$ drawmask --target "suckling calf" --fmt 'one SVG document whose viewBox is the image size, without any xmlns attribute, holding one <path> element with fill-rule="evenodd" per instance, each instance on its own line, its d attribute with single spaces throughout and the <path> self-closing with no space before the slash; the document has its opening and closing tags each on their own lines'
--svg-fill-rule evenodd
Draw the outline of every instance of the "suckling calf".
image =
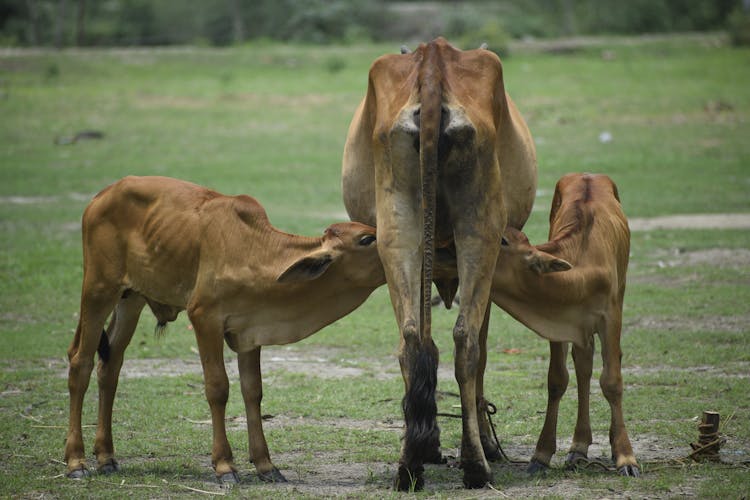
<svg viewBox="0 0 750 500">
<path fill-rule="evenodd" d="M 262 394 L 260 347 L 297 342 L 356 309 L 385 279 L 375 243 L 375 228 L 352 221 L 329 226 L 319 239 L 288 234 L 272 227 L 262 206 L 250 196 L 227 196 L 194 184 L 166 177 L 126 177 L 101 191 L 86 208 L 82 222 L 84 274 L 78 327 L 68 352 L 69 362 L 70 421 L 65 450 L 69 478 L 87 475 L 81 427 L 82 407 L 97 349 L 101 357 L 98 365 L 99 411 L 94 450 L 100 472 L 117 471 L 111 428 L 113 403 L 124 352 L 131 339 L 143 307 L 148 304 L 162 326 L 186 309 L 194 329 L 204 374 L 205 392 L 210 407 L 213 427 L 212 462 L 218 479 L 232 482 L 238 479 L 225 429 L 225 407 L 230 389 L 222 355 L 224 341 L 237 353 L 242 392 L 247 414 L 250 456 L 262 480 L 281 481 L 285 479 L 271 461 L 261 422 L 260 405 Z"/>
</svg>

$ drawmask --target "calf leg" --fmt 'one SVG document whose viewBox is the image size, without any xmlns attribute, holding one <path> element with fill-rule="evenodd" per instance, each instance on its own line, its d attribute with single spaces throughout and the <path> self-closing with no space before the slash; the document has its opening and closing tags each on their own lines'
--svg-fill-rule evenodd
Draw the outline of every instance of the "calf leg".
<svg viewBox="0 0 750 500">
<path fill-rule="evenodd" d="M 594 347 L 592 338 L 586 338 L 586 347 L 574 345 L 572 349 L 577 385 L 578 400 L 576 425 L 572 442 L 566 461 L 568 467 L 574 466 L 578 459 L 587 457 L 589 447 L 592 441 L 592 435 L 590 423 L 590 383 L 592 374 Z"/>
<path fill-rule="evenodd" d="M 64 458 L 67 464 L 67 477 L 80 478 L 88 474 L 86 469 L 81 419 L 84 396 L 87 391 L 94 362 L 94 355 L 100 342 L 103 328 L 107 318 L 117 302 L 119 291 L 96 283 L 91 279 L 84 280 L 79 321 L 75 336 L 68 350 L 69 365 L 68 385 L 70 397 L 69 429 L 67 434 Z"/>
<path fill-rule="evenodd" d="M 640 476 L 639 470 L 625 426 L 622 407 L 622 401 L 623 387 L 621 371 L 621 359 L 622 355 L 620 346 L 621 314 L 612 314 L 603 331 L 600 335 L 602 346 L 603 369 L 600 379 L 600 385 L 605 397 L 610 404 L 611 412 L 611 419 L 609 435 L 613 459 L 620 474 L 626 476 Z"/>
<path fill-rule="evenodd" d="M 191 306 L 188 313 L 195 332 L 204 375 L 205 394 L 210 407 L 213 432 L 212 462 L 217 478 L 220 482 L 237 483 L 239 479 L 233 461 L 232 452 L 226 435 L 225 420 L 225 410 L 229 392 L 229 383 L 224 365 L 223 348 L 223 326 L 220 319 L 212 316 L 211 312 L 202 307 Z"/>
<path fill-rule="evenodd" d="M 535 451 L 527 469 L 529 473 L 541 472 L 549 467 L 552 457 L 556 451 L 556 431 L 560 400 L 568 387 L 569 377 L 566 363 L 568 344 L 563 342 L 550 342 L 550 358 L 547 381 L 548 389 L 548 396 L 545 420 L 542 430 L 538 439 Z"/>
<path fill-rule="evenodd" d="M 124 353 L 131 340 L 139 319 L 141 311 L 145 304 L 144 298 L 137 293 L 129 293 L 120 300 L 115 308 L 106 333 L 106 340 L 109 345 L 109 355 L 107 360 L 100 356 L 98 367 L 99 405 L 99 417 L 94 448 L 100 472 L 108 473 L 117 471 L 119 467 L 114 457 L 114 450 L 112 438 L 112 410 Z"/>
<path fill-rule="evenodd" d="M 268 482 L 287 482 L 284 477 L 271 461 L 267 444 L 263 431 L 260 405 L 263 396 L 262 391 L 262 385 L 260 359 L 261 347 L 248 352 L 238 353 L 238 364 L 242 393 L 246 408 L 249 444 L 249 451 L 250 459 L 254 464 L 261 480 Z"/>
</svg>

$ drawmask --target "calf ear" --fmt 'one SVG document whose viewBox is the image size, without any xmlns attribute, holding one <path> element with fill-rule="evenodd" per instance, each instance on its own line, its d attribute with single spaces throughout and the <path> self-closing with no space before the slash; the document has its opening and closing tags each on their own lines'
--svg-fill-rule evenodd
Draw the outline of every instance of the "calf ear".
<svg viewBox="0 0 750 500">
<path fill-rule="evenodd" d="M 526 259 L 529 269 L 540 275 L 548 273 L 566 271 L 572 269 L 573 266 L 565 260 L 557 258 L 544 252 L 537 251 L 526 257 Z"/>
<path fill-rule="evenodd" d="M 570 270 L 573 266 L 568 262 L 562 259 L 555 258 L 549 262 L 548 267 L 548 272 L 557 272 Z"/>
<path fill-rule="evenodd" d="M 319 252 L 319 253 L 308 255 L 298 260 L 278 276 L 277 281 L 281 283 L 291 283 L 303 281 L 309 281 L 317 278 L 325 272 L 333 261 L 333 256 L 328 252 Z"/>
</svg>

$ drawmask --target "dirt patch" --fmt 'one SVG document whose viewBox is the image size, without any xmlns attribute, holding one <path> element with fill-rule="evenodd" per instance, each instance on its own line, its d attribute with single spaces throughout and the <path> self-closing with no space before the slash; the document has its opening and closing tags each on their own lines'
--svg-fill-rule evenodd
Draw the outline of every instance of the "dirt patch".
<svg viewBox="0 0 750 500">
<path fill-rule="evenodd" d="M 586 480 L 581 472 L 562 472 L 568 441 L 558 439 L 558 452 L 552 460 L 552 473 L 547 477 L 529 476 L 525 471 L 526 463 L 490 463 L 495 479 L 494 485 L 481 490 L 466 490 L 461 487 L 462 473 L 457 463 L 458 449 L 443 449 L 447 464 L 425 466 L 426 495 L 436 494 L 453 498 L 535 498 L 553 496 L 568 498 L 605 498 L 622 497 L 624 492 L 632 496 L 633 491 L 623 491 L 622 483 L 614 471 L 596 471 L 589 474 L 611 479 L 597 486 Z M 271 457 L 289 482 L 270 486 L 260 485 L 251 464 L 240 463 L 242 483 L 238 488 L 258 495 L 258 487 L 275 496 L 344 497 L 348 498 L 361 497 L 374 498 L 392 496 L 391 483 L 397 464 L 385 462 L 347 462 L 341 452 L 296 452 L 274 453 Z M 631 437 L 634 449 L 648 479 L 664 468 L 679 466 L 690 451 L 689 443 L 674 443 L 653 435 Z M 610 453 L 607 435 L 596 434 L 588 456 L 606 461 Z M 524 461 L 530 457 L 534 446 L 504 442 L 504 450 L 511 459 Z M 693 495 L 701 479 L 696 477 L 695 482 L 685 482 L 670 489 L 670 496 Z M 729 445 L 721 458 L 731 463 L 737 463 L 748 458 L 748 452 Z M 207 482 L 206 489 L 213 492 L 217 487 Z M 210 468 L 207 457 L 202 460 L 205 470 Z"/>
<path fill-rule="evenodd" d="M 738 333 L 747 332 L 750 328 L 750 314 L 730 316 L 707 316 L 695 318 L 689 318 L 674 316 L 670 317 L 654 316 L 643 316 L 636 318 L 627 319 L 625 323 L 626 330 L 637 329 L 660 331 L 723 332 Z"/>
<path fill-rule="evenodd" d="M 58 203 L 65 200 L 88 203 L 96 194 L 91 194 L 72 192 L 61 196 L 24 196 L 20 195 L 0 196 L 0 204 L 21 205 L 36 205 L 54 203 Z"/>
<path fill-rule="evenodd" d="M 264 377 L 280 371 L 303 374 L 323 379 L 335 379 L 370 375 L 377 380 L 385 380 L 401 376 L 397 359 L 363 359 L 351 358 L 343 348 L 328 348 L 292 347 L 270 347 L 263 350 L 261 366 Z M 198 356 L 190 358 L 144 358 L 128 359 L 127 354 L 119 377 L 125 379 L 137 379 L 151 377 L 174 377 L 192 374 L 202 375 L 202 368 Z M 225 369 L 229 377 L 236 379 L 239 375 L 235 356 L 230 353 L 225 358 Z M 49 359 L 50 368 L 58 370 L 60 377 L 67 377 L 67 363 L 60 359 Z M 445 368 L 438 373 L 440 377 L 453 377 L 453 369 Z"/>
<path fill-rule="evenodd" d="M 722 268 L 739 268 L 750 267 L 750 249 L 746 248 L 737 248 L 733 249 L 721 248 L 713 248 L 691 251 L 686 251 L 676 248 L 668 250 L 661 250 L 654 253 L 653 257 L 656 261 L 656 265 L 660 268 L 665 268 L 691 266 L 710 266 Z"/>
<path fill-rule="evenodd" d="M 633 218 L 629 219 L 629 224 L 631 231 L 649 231 L 663 229 L 750 229 L 750 214 L 742 213 L 731 213 L 729 214 L 693 214 L 675 215 L 646 218 Z"/>
<path fill-rule="evenodd" d="M 750 249 L 740 248 L 734 249 L 715 248 L 698 251 L 682 252 L 677 253 L 674 257 L 661 262 L 668 267 L 683 266 L 701 266 L 706 265 L 724 268 L 729 268 L 746 267 L 750 266 Z"/>
<path fill-rule="evenodd" d="M 695 366 L 689 367 L 678 367 L 665 365 L 648 367 L 634 366 L 622 367 L 622 375 L 653 375 L 663 373 L 671 375 L 682 373 L 700 376 L 708 376 L 725 378 L 744 379 L 750 378 L 750 363 L 746 362 L 735 362 L 728 365 L 720 367 L 708 365 Z"/>
</svg>

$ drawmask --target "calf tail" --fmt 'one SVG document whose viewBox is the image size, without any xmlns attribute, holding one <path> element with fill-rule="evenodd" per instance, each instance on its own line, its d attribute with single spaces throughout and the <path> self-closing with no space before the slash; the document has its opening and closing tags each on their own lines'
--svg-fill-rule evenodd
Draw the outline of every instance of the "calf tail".
<svg viewBox="0 0 750 500">
<path fill-rule="evenodd" d="M 158 338 L 156 339 L 161 339 L 166 333 L 167 326 L 168 322 L 166 321 L 158 321 L 156 325 L 154 331 L 154 335 Z"/>
<path fill-rule="evenodd" d="M 102 332 L 97 350 L 100 360 L 104 363 L 108 362 L 110 358 L 110 346 L 109 342 L 108 337 L 105 330 L 102 330 Z"/>
</svg>

